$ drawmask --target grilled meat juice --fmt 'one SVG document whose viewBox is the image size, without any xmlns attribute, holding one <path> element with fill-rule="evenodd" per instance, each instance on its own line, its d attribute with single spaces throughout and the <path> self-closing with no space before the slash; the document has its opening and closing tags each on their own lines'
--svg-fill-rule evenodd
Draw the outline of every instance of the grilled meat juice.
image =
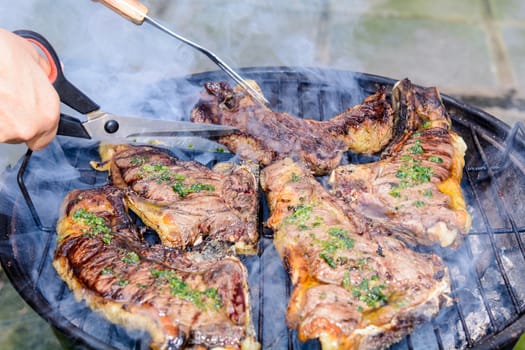
<svg viewBox="0 0 525 350">
<path fill-rule="evenodd" d="M 207 348 L 246 349 L 258 349 L 251 320 L 246 270 L 241 262 L 235 257 L 226 257 L 208 260 L 196 259 L 191 254 L 158 245 L 146 244 L 128 216 L 122 192 L 113 186 L 105 186 L 100 188 L 85 190 L 75 190 L 69 193 L 63 204 L 61 216 L 57 226 L 58 242 L 53 264 L 59 275 L 68 285 L 78 300 L 85 300 L 87 304 L 113 322 L 132 329 L 143 329 L 148 331 L 152 339 L 150 346 L 154 349 L 178 349 L 202 346 Z"/>
<path fill-rule="evenodd" d="M 165 150 L 149 146 L 109 145 L 101 145 L 102 163 L 95 166 L 100 170 L 108 170 L 110 174 L 110 182 L 125 191 L 125 199 L 130 208 L 150 227 L 156 231 L 164 245 L 181 249 L 197 245 L 205 240 L 222 241 L 233 245 L 237 253 L 252 254 L 256 253 L 258 238 L 257 226 L 258 198 L 258 166 L 248 164 L 220 163 L 212 170 L 194 161 L 182 161 L 171 155 Z"/>
<path fill-rule="evenodd" d="M 471 217 L 467 210 L 460 184 L 462 176 L 466 146 L 461 137 L 451 130 L 450 119 L 442 102 L 438 91 L 434 88 L 417 88 L 406 79 L 397 83 L 392 92 L 394 106 L 404 128 L 398 133 L 394 142 L 383 152 L 381 160 L 367 164 L 354 164 L 338 167 L 331 175 L 332 193 L 343 200 L 350 213 L 358 212 L 375 223 L 383 225 L 401 238 L 413 244 L 452 246 L 458 245 L 471 226 Z"/>
<path fill-rule="evenodd" d="M 270 214 L 267 224 L 274 232 L 274 244 L 294 284 L 286 315 L 287 325 L 297 330 L 299 340 L 319 339 L 324 349 L 382 349 L 396 343 L 420 324 L 436 316 L 443 306 L 451 303 L 448 268 L 436 254 L 416 252 L 414 244 L 456 246 L 470 228 L 470 218 L 460 186 L 466 144 L 451 128 L 450 120 L 436 88 L 417 88 L 406 79 L 397 83 L 392 91 L 392 108 L 386 99 L 386 90 L 381 88 L 358 105 L 327 121 L 302 120 L 285 113 L 278 113 L 256 103 L 237 87 L 232 89 L 225 83 L 209 83 L 191 115 L 192 121 L 236 126 L 241 132 L 220 138 L 222 142 L 241 158 L 253 160 L 266 167 L 261 174 L 261 185 L 267 196 Z M 114 322 L 149 331 L 153 348 L 213 347 L 258 349 L 251 321 L 245 268 L 236 257 L 200 254 L 200 242 L 216 242 L 232 245 L 237 253 L 252 254 L 257 252 L 258 168 L 251 164 L 219 163 L 213 170 L 195 162 L 180 161 L 164 150 L 150 146 L 102 145 L 100 150 L 102 162 L 94 165 L 97 169 L 109 171 L 111 186 L 85 191 L 72 191 L 66 199 L 58 228 L 59 240 L 54 262 L 55 268 L 77 296 Z M 127 206 L 160 235 L 163 245 L 147 245 L 127 215 Z M 383 150 L 379 162 L 340 166 L 342 154 L 349 150 L 357 153 L 372 154 Z M 330 190 L 325 189 L 314 176 L 330 174 Z"/>
<path fill-rule="evenodd" d="M 241 132 L 222 137 L 218 140 L 242 158 L 256 161 L 262 165 L 270 165 L 273 161 L 287 157 L 295 158 L 303 162 L 317 175 L 327 174 L 340 164 L 343 153 L 349 150 L 361 153 L 371 154 L 381 151 L 390 141 L 393 134 L 393 111 L 386 99 L 386 91 L 382 89 L 365 99 L 362 104 L 351 108 L 327 121 L 317 121 L 298 118 L 289 114 L 276 112 L 257 103 L 238 86 L 231 88 L 226 82 L 211 82 L 206 84 L 201 98 L 192 111 L 190 118 L 195 122 L 227 125 L 237 127 Z"/>
<path fill-rule="evenodd" d="M 387 234 L 386 230 L 378 226 L 370 227 L 367 220 L 357 212 L 351 213 L 344 209 L 344 203 L 327 192 L 308 170 L 289 159 L 276 162 L 264 169 L 261 174 L 262 187 L 266 191 L 271 215 L 266 224 L 274 231 L 274 244 L 290 276 L 293 286 L 286 317 L 289 327 L 297 329 L 300 341 L 319 338 L 323 349 L 383 349 L 398 341 L 413 330 L 415 326 L 432 318 L 439 312 L 441 306 L 449 302 L 450 282 L 447 268 L 437 255 L 416 253 L 410 249 L 402 242 Z"/>
</svg>

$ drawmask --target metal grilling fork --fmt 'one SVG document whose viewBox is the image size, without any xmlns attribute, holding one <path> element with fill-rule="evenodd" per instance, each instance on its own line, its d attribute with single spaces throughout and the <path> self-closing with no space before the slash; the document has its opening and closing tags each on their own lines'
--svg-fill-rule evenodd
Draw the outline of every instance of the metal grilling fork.
<svg viewBox="0 0 525 350">
<path fill-rule="evenodd" d="M 148 15 L 148 9 L 146 6 L 135 0 L 100 0 L 100 2 L 125 18 L 138 25 L 147 22 L 157 28 L 171 36 L 179 40 L 196 49 L 205 55 L 234 80 L 238 84 L 242 86 L 254 99 L 263 105 L 268 105 L 269 103 L 263 95 L 249 84 L 236 72 L 214 53 L 198 44 L 180 35 L 169 29 Z"/>
</svg>

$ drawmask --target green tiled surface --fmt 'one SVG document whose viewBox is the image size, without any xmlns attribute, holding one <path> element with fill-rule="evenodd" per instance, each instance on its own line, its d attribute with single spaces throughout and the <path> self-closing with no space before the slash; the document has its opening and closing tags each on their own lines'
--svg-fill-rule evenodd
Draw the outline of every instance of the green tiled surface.
<svg viewBox="0 0 525 350">
<path fill-rule="evenodd" d="M 454 0 L 422 1 L 420 0 L 375 0 L 366 2 L 368 6 L 364 7 L 367 10 L 359 12 L 373 16 L 382 17 L 387 16 L 407 18 L 445 19 L 451 21 L 466 21 L 479 20 L 482 15 L 482 11 L 483 1 L 477 0 L 462 0 L 460 1 Z M 333 0 L 330 2 L 335 13 L 354 13 L 353 6 L 349 5 L 349 1 L 341 1 Z M 354 1 L 362 6 L 363 1 Z"/>
<path fill-rule="evenodd" d="M 508 55 L 513 68 L 513 72 L 517 82 L 520 95 L 525 96 L 525 30 L 525 26 L 503 26 L 502 31 L 502 36 L 508 50 Z"/>
<path fill-rule="evenodd" d="M 462 96 L 488 96 L 503 100 L 502 105 L 484 106 L 487 111 L 511 124 L 517 121 L 525 121 L 525 7 L 525 0 L 274 0 L 267 1 L 249 0 L 216 1 L 194 0 L 146 0 L 153 16 L 158 17 L 181 34 L 211 49 L 233 66 L 266 66 L 270 65 L 315 66 L 361 71 L 396 78 L 408 77 L 421 85 L 438 85 L 442 92 Z M 26 28 L 41 32 L 53 43 L 62 59 L 69 78 L 107 109 L 116 113 L 133 113 L 132 101 L 141 96 L 143 85 L 168 77 L 218 69 L 200 54 L 175 41 L 170 40 L 149 26 L 135 27 L 92 1 L 50 0 L 28 0 L 16 2 L 0 0 L 0 25 L 12 30 Z M 49 326 L 22 301 L 0 271 L 0 349 L 55 349 L 60 347 Z M 25 148 L 0 145 L 0 168 L 17 159 Z M 506 69 L 511 72 L 511 81 L 503 82 L 500 72 Z M 512 100 L 504 100 L 511 89 L 516 89 Z"/>
<path fill-rule="evenodd" d="M 498 84 L 494 75 L 490 73 L 489 53 L 483 31 L 481 27 L 458 22 L 444 22 L 434 20 L 367 17 L 359 19 L 357 23 L 349 24 L 345 17 L 336 17 L 330 32 L 331 61 L 337 64 L 344 64 L 345 56 L 350 56 L 353 60 L 362 63 L 358 70 L 396 78 L 410 77 L 416 83 L 424 85 L 439 85 L 443 92 L 450 88 L 459 89 L 471 89 L 482 85 L 486 88 L 496 88 Z M 355 28 L 349 39 L 344 28 L 350 24 Z M 472 56 L 479 60 L 476 65 L 472 65 Z M 354 67 L 341 67 L 349 69 Z"/>
<path fill-rule="evenodd" d="M 4 350 L 9 350 L 13 349 L 22 350 L 53 350 L 60 349 L 60 344 L 48 324 L 27 305 L 12 286 L 1 268 L 0 269 L 0 348 Z"/>
<path fill-rule="evenodd" d="M 489 0 L 490 4 L 495 17 L 499 20 L 504 21 L 520 21 L 522 25 L 525 20 L 525 3 L 521 0 Z"/>
</svg>

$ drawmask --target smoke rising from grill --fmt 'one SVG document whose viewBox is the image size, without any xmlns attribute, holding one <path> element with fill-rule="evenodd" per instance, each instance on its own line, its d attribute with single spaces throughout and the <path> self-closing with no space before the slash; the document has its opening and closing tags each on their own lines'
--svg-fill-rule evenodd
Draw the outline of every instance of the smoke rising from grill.
<svg viewBox="0 0 525 350">
<path fill-rule="evenodd" d="M 64 65 L 66 76 L 105 110 L 115 113 L 136 115 L 150 112 L 161 118 L 185 118 L 183 107 L 198 92 L 193 88 L 189 93 L 178 91 L 177 101 L 160 101 L 155 107 L 149 99 L 151 85 L 165 79 L 218 68 L 202 54 L 147 24 L 137 26 L 125 20 L 102 5 L 92 1 L 40 0 L 31 0 L 13 4 L 4 1 L 0 5 L 0 16 L 2 26 L 10 30 L 29 29 L 42 33 L 54 46 Z M 166 26 L 211 50 L 234 68 L 245 66 L 325 66 L 328 62 L 318 53 L 323 51 L 319 44 L 321 33 L 305 23 L 317 23 L 325 6 L 321 3 L 313 6 L 313 11 L 296 13 L 293 4 L 277 6 L 238 2 L 225 3 L 196 3 L 192 1 L 179 1 L 174 5 L 167 1 L 144 1 L 150 8 L 150 15 L 165 21 Z M 286 28 L 272 27 L 274 16 L 284 16 L 298 25 L 296 32 L 285 32 Z M 349 58 L 355 70 L 360 70 L 356 62 Z M 257 42 L 261 50 L 253 50 L 253 42 Z M 145 103 L 149 110 L 144 111 Z"/>
<path fill-rule="evenodd" d="M 193 73 L 218 69 L 206 56 L 147 24 L 136 26 L 95 1 L 39 0 L 30 0 L 20 3 L 0 2 L 0 17 L 2 26 L 9 30 L 28 29 L 39 32 L 45 36 L 55 48 L 63 63 L 66 76 L 106 111 L 117 114 L 145 116 L 166 119 L 183 119 L 188 117 L 189 109 L 198 98 L 200 87 L 186 84 L 175 87 L 171 84 L 167 90 L 157 84 L 161 80 L 188 75 Z M 331 6 L 326 2 L 311 3 L 306 11 L 293 3 L 285 3 L 273 1 L 265 3 L 236 1 L 225 3 L 202 3 L 191 1 L 156 1 L 146 0 L 151 16 L 164 22 L 168 28 L 210 49 L 232 67 L 268 66 L 321 67 L 328 65 L 333 58 L 327 56 L 331 42 L 321 24 L 319 30 L 310 23 L 320 23 Z M 332 67 L 359 71 L 361 67 L 354 57 L 342 57 L 333 62 Z M 14 162 L 23 151 L 21 147 L 4 147 L 4 151 L 10 157 L 0 160 L 0 169 Z M 352 1 L 352 11 L 360 13 L 370 5 Z M 292 31 L 281 23 L 297 23 Z M 342 80 L 340 86 L 350 88 L 353 83 Z M 355 23 L 345 23 L 346 28 L 353 27 Z M 228 80 L 227 75 L 223 74 L 221 79 Z M 341 111 L 341 106 L 336 106 L 335 110 Z M 347 35 L 345 41 L 352 41 Z M 65 111 L 71 114 L 66 106 Z"/>
<path fill-rule="evenodd" d="M 138 27 L 122 19 L 101 5 L 90 1 L 42 0 L 29 0 L 13 4 L 6 1 L 0 3 L 1 25 L 12 30 L 24 28 L 40 32 L 54 45 L 64 64 L 65 73 L 71 81 L 109 112 L 133 115 L 145 115 L 158 118 L 185 118 L 196 100 L 201 87 L 169 79 L 217 68 L 199 53 L 146 25 Z M 517 152 L 513 162 L 520 163 L 521 168 L 511 167 L 496 177 L 502 184 L 499 191 L 493 187 L 494 179 L 475 183 L 464 180 L 463 187 L 468 189 L 467 200 L 474 215 L 473 233 L 459 251 L 445 256 L 455 283 L 455 297 L 458 304 L 444 311 L 434 322 L 435 329 L 426 325 L 416 330 L 410 342 L 414 348 L 429 346 L 437 336 L 443 348 L 463 348 L 481 339 L 489 327 L 500 330 L 516 313 L 514 302 L 525 299 L 525 283 L 522 272 L 525 267 L 523 252 L 518 247 L 524 231 L 523 200 L 525 184 L 523 177 L 523 156 Z M 302 66 L 326 66 L 328 59 L 317 43 L 322 33 L 310 32 L 282 33 L 282 28 L 272 26 L 275 13 L 267 12 L 268 7 L 240 2 L 201 5 L 192 1 L 182 1 L 173 6 L 151 1 L 151 14 L 162 19 L 175 15 L 178 21 L 167 26 L 211 49 L 234 67 L 277 65 Z M 104 175 L 96 179 L 84 176 L 88 165 L 81 168 L 71 165 L 62 147 L 55 141 L 47 150 L 34 153 L 26 176 L 30 191 L 44 226 L 54 227 L 58 209 L 67 189 L 89 187 L 104 181 Z M 259 260 L 251 261 L 250 278 L 256 303 L 261 292 L 258 288 L 258 269 L 262 267 L 264 283 L 275 278 L 280 284 L 265 289 L 262 299 L 267 308 L 275 303 L 275 315 L 282 324 L 286 300 L 280 298 L 286 293 L 282 278 L 287 277 L 274 251 L 267 249 Z M 282 110 L 295 114 L 299 111 L 306 117 L 313 117 L 321 109 L 325 115 L 332 115 L 346 107 L 340 100 L 325 98 L 320 109 L 315 103 L 297 104 L 297 82 L 293 81 L 278 97 Z M 16 174 L 11 173 L 3 179 L 9 183 L 0 187 L 4 200 L 0 203 L 0 213 L 12 216 L 13 202 L 18 201 L 20 218 L 27 227 L 33 224 L 15 181 Z M 54 241 L 34 228 L 21 235 L 13 235 L 13 240 L 26 240 L 27 256 L 40 256 L 47 247 L 54 248 Z M 265 344 L 287 346 L 289 334 L 281 328 L 272 328 L 272 317 L 264 317 L 263 324 Z M 481 116 L 459 111 L 455 126 L 463 135 L 488 133 L 473 120 Z M 347 75 L 335 74 L 329 78 L 331 87 L 348 92 L 358 103 L 362 96 L 353 93 L 363 93 Z M 488 164 L 499 165 L 501 149 L 497 147 L 505 142 L 492 135 L 481 137 L 481 148 L 488 151 Z M 483 166 L 474 141 L 469 139 L 467 166 Z M 282 14 L 300 22 L 318 21 L 318 14 L 293 14 L 293 4 L 289 4 L 288 12 Z M 43 283 L 36 274 L 53 272 L 47 264 L 32 266 L 32 280 Z M 255 55 L 248 44 L 254 39 L 267 48 L 265 56 Z M 69 296 L 56 307 L 63 313 L 78 304 Z M 350 67 L 342 56 L 334 68 L 360 69 L 357 61 Z M 60 286 L 47 284 L 44 290 L 52 301 Z M 218 13 L 211 23 L 198 16 L 199 11 Z M 206 33 L 211 31 L 223 33 L 220 41 L 210 41 Z M 0 251 L 2 255 L 11 250 L 13 244 L 2 241 Z M 318 72 L 306 70 L 309 80 L 322 79 Z M 78 147 L 93 147 L 93 143 L 70 140 Z M 56 182 L 61 184 L 48 190 L 47 184 Z M 203 154 L 199 160 L 208 161 L 208 155 Z M 165 13 L 159 12 L 163 5 L 168 6 Z M 314 91 L 309 101 L 317 98 Z"/>
</svg>

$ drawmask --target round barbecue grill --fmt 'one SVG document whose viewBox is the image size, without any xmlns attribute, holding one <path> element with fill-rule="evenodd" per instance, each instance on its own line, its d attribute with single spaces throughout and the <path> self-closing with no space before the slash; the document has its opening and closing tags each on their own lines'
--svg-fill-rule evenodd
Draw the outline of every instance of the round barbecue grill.
<svg viewBox="0 0 525 350">
<path fill-rule="evenodd" d="M 453 129 L 462 136 L 468 147 L 466 155 L 462 188 L 473 219 L 472 230 L 458 250 L 442 249 L 438 251 L 451 273 L 453 305 L 442 310 L 435 319 L 419 327 L 391 349 L 445 349 L 474 347 L 484 349 L 504 348 L 510 346 L 525 329 L 525 163 L 525 128 L 519 123 L 512 128 L 490 115 L 446 96 L 442 96 L 453 121 Z M 149 339 L 147 333 L 130 331 L 110 323 L 83 303 L 76 301 L 66 285 L 58 277 L 51 264 L 55 247 L 55 228 L 59 207 L 66 193 L 75 188 L 89 188 L 106 183 L 106 174 L 94 171 L 89 165 L 89 161 L 98 159 L 97 143 L 58 136 L 56 141 L 43 151 L 28 155 L 6 173 L 4 192 L 0 198 L 0 237 L 3 247 L 0 258 L 3 267 L 13 285 L 28 304 L 78 348 L 109 349 L 148 349 Z M 335 70 L 266 67 L 241 69 L 242 76 L 258 81 L 273 110 L 287 112 L 302 118 L 322 120 L 327 119 L 360 102 L 362 98 L 375 92 L 378 85 L 393 86 L 394 80 L 373 75 Z M 272 244 L 271 232 L 264 229 L 262 223 L 268 218 L 268 209 L 261 194 L 260 227 L 261 239 L 258 256 L 242 258 L 248 269 L 255 327 L 263 349 L 319 349 L 317 341 L 299 342 L 294 331 L 287 329 L 284 318 L 288 298 L 291 288 L 288 277 Z M 196 74 L 186 78 L 162 81 L 152 89 L 143 108 L 145 114 L 155 114 L 159 105 L 179 100 L 180 87 L 192 86 L 198 92 L 207 81 L 227 80 L 223 72 L 216 71 Z M 173 153 L 181 159 L 194 159 L 210 166 L 217 162 L 235 158 L 230 154 L 192 150 L 172 149 Z M 356 163 L 370 162 L 376 159 L 348 153 L 345 161 Z M 183 99 L 186 117 L 198 97 L 195 93 L 195 100 Z"/>
</svg>

